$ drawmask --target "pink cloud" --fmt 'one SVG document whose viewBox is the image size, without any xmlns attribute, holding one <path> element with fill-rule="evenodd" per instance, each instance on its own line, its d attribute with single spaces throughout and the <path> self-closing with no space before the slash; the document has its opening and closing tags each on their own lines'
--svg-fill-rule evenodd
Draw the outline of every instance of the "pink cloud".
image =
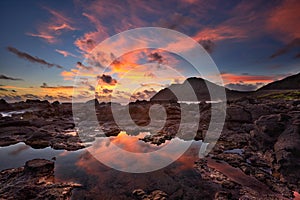
<svg viewBox="0 0 300 200">
<path fill-rule="evenodd" d="M 75 22 L 69 18 L 64 15 L 64 14 L 49 8 L 45 7 L 43 8 L 48 11 L 51 15 L 50 19 L 48 21 L 41 24 L 37 27 L 37 33 L 26 33 L 27 35 L 35 37 L 38 37 L 45 40 L 49 43 L 55 43 L 59 41 L 58 36 L 62 34 L 63 31 L 73 31 L 77 29 L 71 25 Z"/>
<path fill-rule="evenodd" d="M 276 80 L 280 79 L 284 77 L 283 75 L 268 75 L 270 76 L 264 75 L 241 75 L 229 73 L 225 73 L 221 74 L 221 78 L 222 77 L 225 84 L 230 84 L 239 83 L 248 84 L 265 83 L 263 84 L 269 83 Z"/>
<path fill-rule="evenodd" d="M 65 57 L 69 56 L 76 57 L 75 55 L 69 52 L 62 50 L 55 49 L 55 51 L 61 54 Z"/>
<path fill-rule="evenodd" d="M 296 0 L 292 0 L 288 1 L 285 1 L 269 13 L 269 17 L 267 21 L 267 29 L 278 37 L 283 41 L 285 42 L 289 42 L 293 39 L 298 38 L 300 37 L 300 21 L 299 23 L 300 15 L 300 2 Z"/>
</svg>

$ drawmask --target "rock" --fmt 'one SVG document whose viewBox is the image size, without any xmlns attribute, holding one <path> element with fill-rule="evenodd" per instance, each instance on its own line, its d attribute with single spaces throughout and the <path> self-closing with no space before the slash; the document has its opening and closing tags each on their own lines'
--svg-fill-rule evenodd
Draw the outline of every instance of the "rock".
<svg viewBox="0 0 300 200">
<path fill-rule="evenodd" d="M 47 160 L 43 159 L 32 159 L 34 160 L 27 161 L 25 164 L 24 173 L 27 173 L 32 175 L 33 176 L 39 176 L 50 175 L 53 173 L 54 167 L 54 162 L 52 161 Z"/>
<path fill-rule="evenodd" d="M 22 199 L 58 199 L 67 200 L 71 198 L 72 190 L 77 187 L 81 187 L 80 184 L 73 183 L 69 183 L 55 182 L 54 175 L 54 162 L 48 160 L 42 159 L 35 159 L 33 160 L 27 161 L 24 167 L 17 168 L 13 169 L 4 170 L 0 172 L 0 191 L 1 199 L 21 200 Z"/>
<path fill-rule="evenodd" d="M 30 122 L 25 120 L 7 120 L 9 121 L 0 122 L 0 127 L 3 127 L 16 126 L 14 127 L 19 126 L 26 126 L 30 125 Z"/>
<path fill-rule="evenodd" d="M 135 189 L 132 193 L 137 199 L 146 200 L 167 200 L 168 195 L 164 192 L 160 190 L 155 190 L 149 193 L 146 193 L 144 190 L 140 189 Z"/>
<path fill-rule="evenodd" d="M 0 111 L 7 111 L 12 109 L 12 106 L 3 99 L 0 99 Z"/>
<path fill-rule="evenodd" d="M 58 101 L 54 101 L 51 105 L 55 106 L 59 106 L 60 104 L 60 102 Z"/>
<path fill-rule="evenodd" d="M 252 118 L 250 113 L 243 109 L 243 107 L 239 106 L 231 106 L 227 108 L 227 118 L 229 121 L 238 122 L 248 122 L 246 123 L 252 122 Z"/>
<path fill-rule="evenodd" d="M 228 192 L 222 191 L 220 191 L 215 194 L 215 198 L 213 199 L 218 200 L 227 200 L 232 199 L 232 194 Z"/>
<path fill-rule="evenodd" d="M 249 104 L 245 106 L 245 110 L 250 113 L 253 120 L 257 120 L 258 118 L 262 116 L 271 114 L 272 112 L 272 108 L 270 106 L 263 104 Z"/>
</svg>

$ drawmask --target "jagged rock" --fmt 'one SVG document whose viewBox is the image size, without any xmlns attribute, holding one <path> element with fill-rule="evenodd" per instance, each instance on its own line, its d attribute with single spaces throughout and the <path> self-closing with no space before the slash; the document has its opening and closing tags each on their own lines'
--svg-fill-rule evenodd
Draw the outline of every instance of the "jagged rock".
<svg viewBox="0 0 300 200">
<path fill-rule="evenodd" d="M 13 109 L 12 108 L 12 106 L 3 99 L 0 99 L 0 111 L 5 111 Z"/>
<path fill-rule="evenodd" d="M 229 121 L 238 122 L 248 122 L 246 123 L 252 122 L 252 118 L 250 113 L 244 110 L 243 107 L 237 106 L 231 106 L 227 108 L 227 118 Z"/>
<path fill-rule="evenodd" d="M 80 184 L 72 183 L 67 183 L 55 182 L 54 177 L 54 162 L 49 160 L 41 159 L 35 159 L 33 160 L 27 161 L 24 167 L 17 168 L 4 170 L 0 172 L 0 195 L 1 199 L 15 200 L 28 199 L 58 199 L 67 200 L 71 198 L 73 188 L 82 186 Z"/>
<path fill-rule="evenodd" d="M 164 192 L 160 190 L 155 190 L 149 193 L 147 193 L 143 190 L 141 189 L 137 189 L 132 192 L 132 193 L 137 199 L 144 200 L 167 200 L 168 195 Z"/>
</svg>

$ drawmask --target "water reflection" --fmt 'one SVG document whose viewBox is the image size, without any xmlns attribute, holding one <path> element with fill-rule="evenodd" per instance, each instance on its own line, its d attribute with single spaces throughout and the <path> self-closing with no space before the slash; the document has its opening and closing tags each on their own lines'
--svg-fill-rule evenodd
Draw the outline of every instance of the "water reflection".
<svg viewBox="0 0 300 200">
<path fill-rule="evenodd" d="M 55 177 L 57 181 L 73 181 L 81 184 L 85 187 L 74 190 L 72 199 L 132 199 L 132 190 L 140 188 L 146 191 L 152 191 L 156 189 L 161 189 L 174 198 L 184 194 L 187 195 L 189 194 L 196 198 L 203 198 L 203 192 L 207 190 L 207 187 L 211 187 L 202 181 L 200 174 L 193 169 L 194 163 L 198 158 L 198 152 L 202 142 L 193 142 L 188 151 L 176 161 L 167 167 L 150 173 L 136 174 L 117 171 L 101 163 L 96 159 L 85 149 L 74 151 L 55 150 L 50 148 L 40 149 L 34 149 L 23 143 L 19 143 L 8 147 L 2 147 L 0 151 L 0 157 L 7 162 L 0 163 L 0 169 L 22 166 L 28 160 L 36 158 L 41 158 L 50 159 L 55 156 L 56 157 L 55 166 Z M 126 151 L 141 152 L 151 150 L 156 150 L 162 148 L 151 144 L 147 144 L 137 139 L 142 135 L 134 136 L 129 136 L 123 133 L 118 136 L 111 138 L 111 142 L 123 147 Z M 114 152 L 107 152 L 101 156 L 109 158 L 110 157 L 117 160 L 120 159 Z M 103 152 L 107 144 L 103 143 L 94 151 Z M 126 157 L 123 157 L 121 164 L 135 165 L 128 160 L 126 163 Z M 179 139 L 174 139 L 174 142 L 178 145 L 185 142 Z M 147 162 L 146 158 L 142 158 L 139 162 Z M 167 157 L 168 155 L 162 155 Z"/>
<path fill-rule="evenodd" d="M 83 183 L 87 188 L 76 190 L 73 195 L 73 199 L 81 199 L 85 198 L 90 199 L 132 199 L 131 193 L 134 189 L 141 188 L 146 191 L 151 191 L 157 189 L 163 190 L 172 197 L 175 198 L 184 194 L 197 199 L 203 198 L 204 192 L 209 186 L 204 183 L 199 173 L 194 168 L 194 163 L 198 158 L 198 152 L 202 142 L 194 142 L 189 149 L 189 150 L 176 161 L 165 168 L 152 172 L 139 174 L 122 172 L 110 168 L 99 162 L 88 152 L 82 153 L 76 163 L 77 173 L 81 173 L 82 168 L 87 175 L 82 179 Z M 145 144 L 138 142 L 134 143 L 133 141 L 137 141 L 135 137 L 124 135 L 121 134 L 114 142 L 128 150 L 136 150 L 140 151 L 145 149 Z M 120 162 L 123 164 L 134 165 L 131 161 L 124 157 Z M 117 160 L 121 159 L 112 152 L 111 154 L 103 155 L 102 156 L 107 157 L 111 156 Z M 157 149 L 158 147 L 154 145 L 150 145 L 146 144 L 148 149 L 149 148 Z M 105 149 L 105 145 L 99 147 L 98 151 L 101 152 Z M 174 139 L 179 144 L 185 142 L 178 139 Z M 137 162 L 149 162 L 144 158 L 143 158 Z M 68 176 L 63 178 L 68 179 Z"/>
<path fill-rule="evenodd" d="M 19 143 L 14 145 L 12 145 L 5 147 L 1 147 L 0 150 L 0 157 L 3 162 L 0 162 L 0 170 L 11 168 L 19 167 L 24 165 L 25 162 L 32 159 L 39 158 L 50 159 L 64 152 L 64 150 L 55 150 L 49 147 L 42 149 L 34 149 L 22 142 Z"/>
</svg>

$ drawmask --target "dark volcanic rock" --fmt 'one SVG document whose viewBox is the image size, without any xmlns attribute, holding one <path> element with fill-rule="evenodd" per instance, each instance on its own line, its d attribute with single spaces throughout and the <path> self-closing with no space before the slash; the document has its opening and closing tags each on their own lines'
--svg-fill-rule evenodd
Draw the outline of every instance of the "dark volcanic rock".
<svg viewBox="0 0 300 200">
<path fill-rule="evenodd" d="M 4 170 L 0 172 L 0 199 L 11 199 L 15 200 L 28 199 L 70 199 L 72 190 L 76 187 L 80 187 L 80 184 L 70 183 L 65 183 L 55 182 L 54 175 L 54 162 L 48 160 L 40 159 L 36 159 L 27 161 L 24 167 L 17 168 Z"/>
<path fill-rule="evenodd" d="M 244 110 L 243 107 L 239 106 L 229 106 L 227 109 L 227 117 L 229 121 L 238 122 L 242 122 L 247 123 L 252 122 L 252 118 L 250 113 Z"/>
<path fill-rule="evenodd" d="M 0 111 L 5 111 L 13 109 L 12 108 L 12 106 L 3 99 L 0 99 Z"/>
<path fill-rule="evenodd" d="M 150 193 L 147 193 L 141 189 L 137 189 L 132 192 L 132 193 L 137 199 L 144 200 L 166 200 L 168 199 L 168 195 L 164 192 L 160 190 L 155 190 Z"/>
</svg>

